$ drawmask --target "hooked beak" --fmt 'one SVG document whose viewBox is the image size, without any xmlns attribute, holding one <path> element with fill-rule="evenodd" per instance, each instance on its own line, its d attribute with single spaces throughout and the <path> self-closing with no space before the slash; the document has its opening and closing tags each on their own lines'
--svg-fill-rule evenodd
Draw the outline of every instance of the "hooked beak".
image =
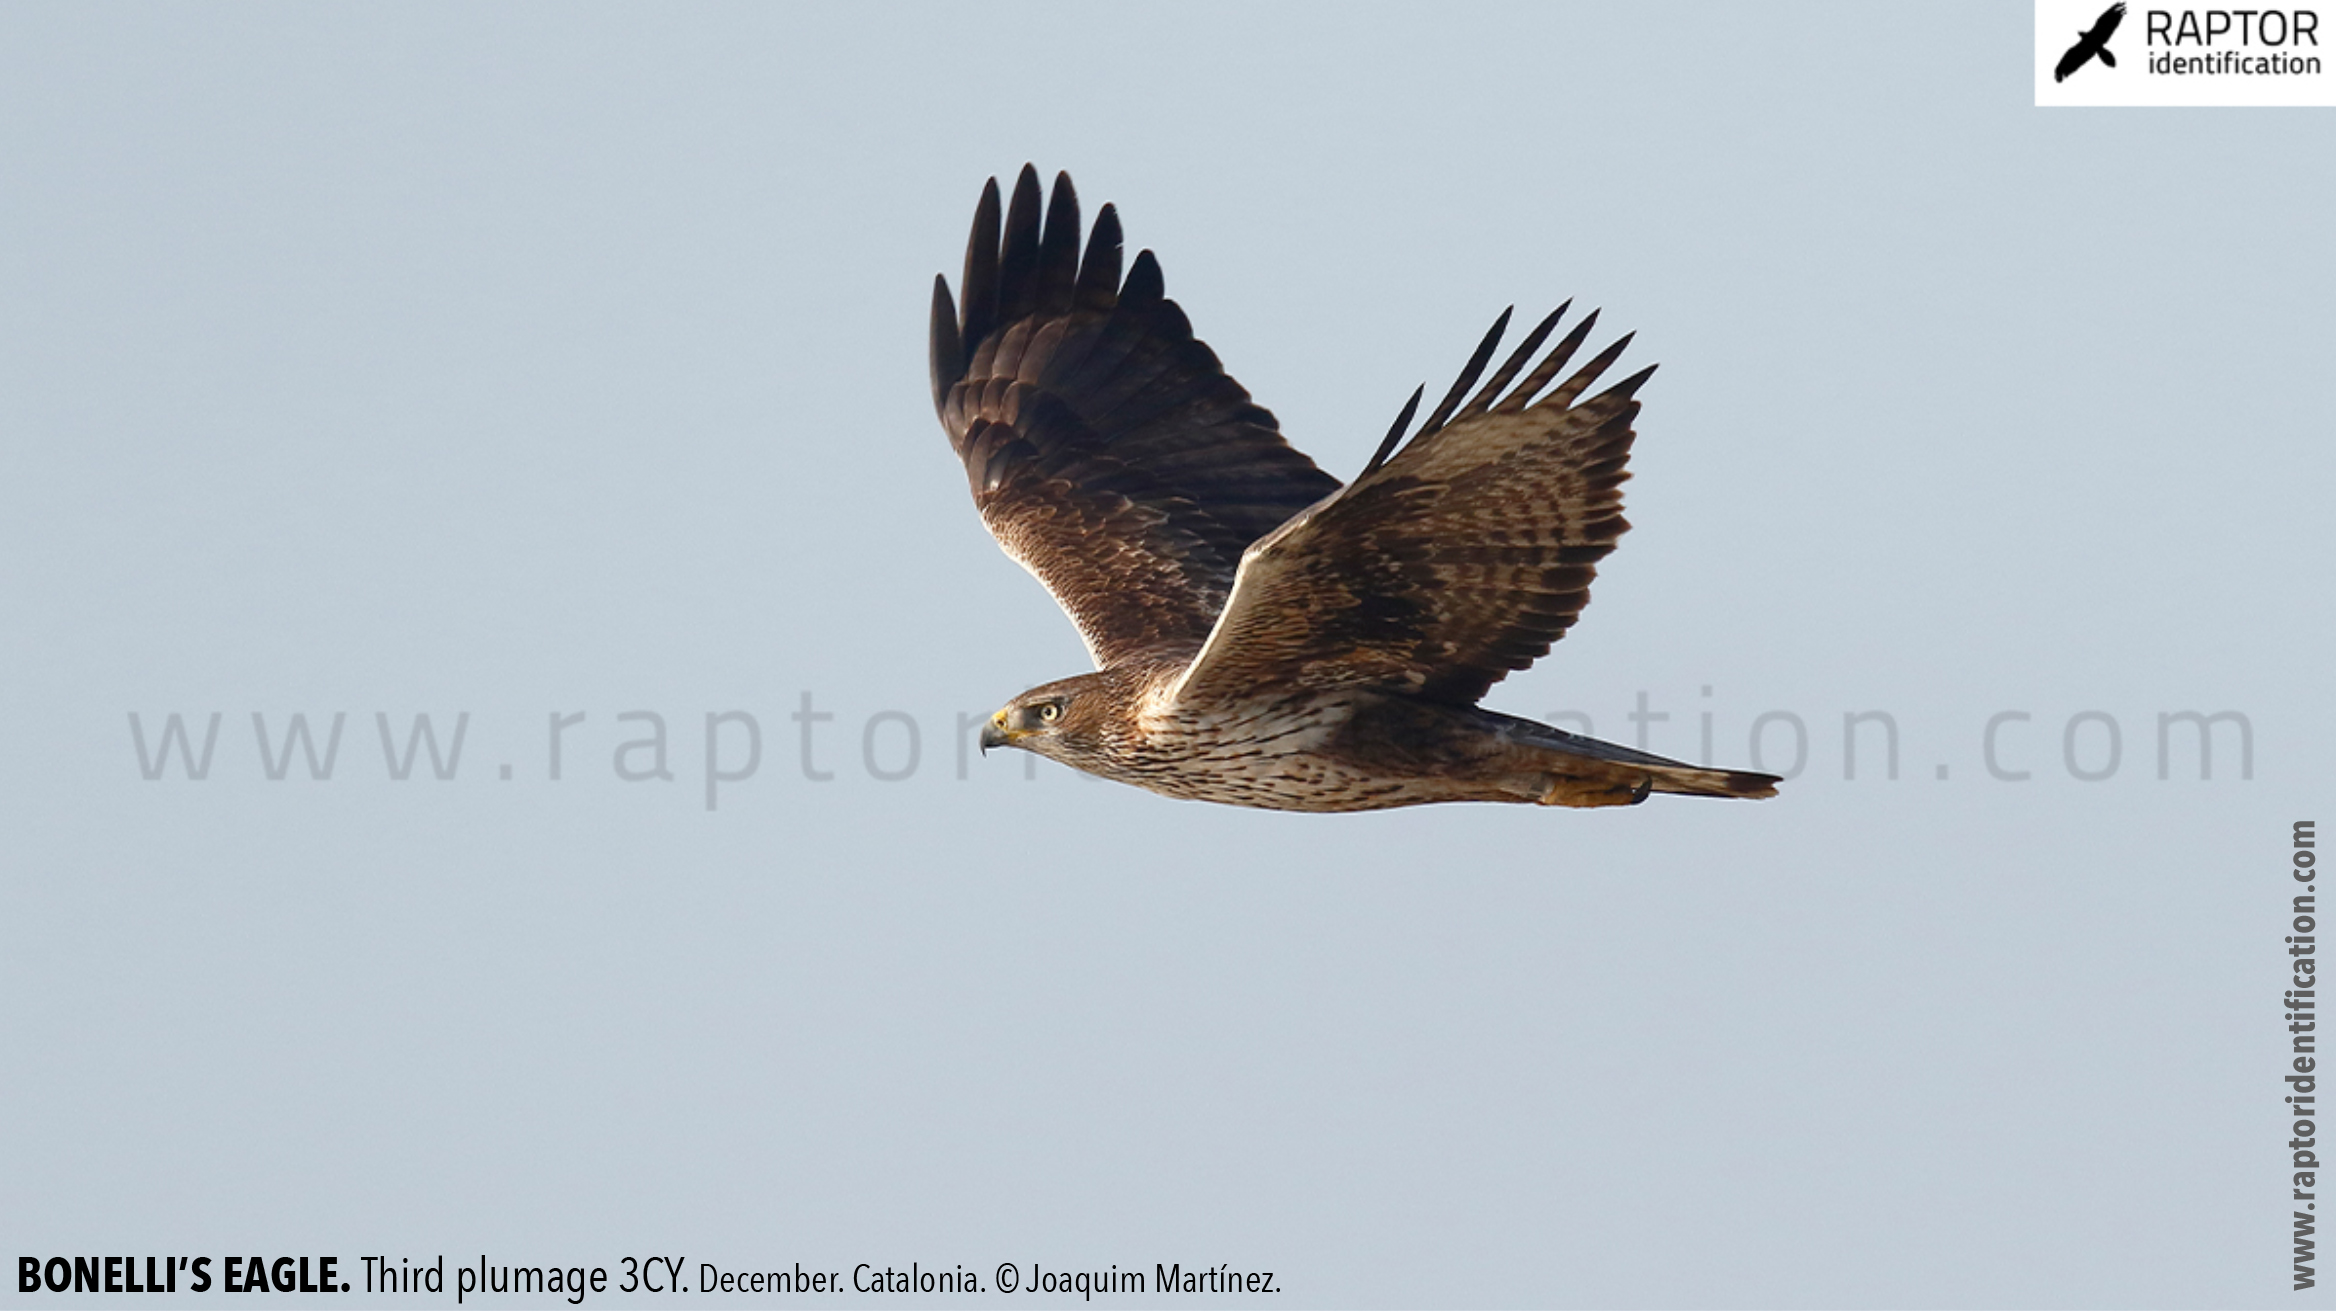
<svg viewBox="0 0 2336 1314">
<path fill-rule="evenodd" d="M 994 719 L 983 727 L 978 742 L 980 749 L 984 755 L 993 747 L 1003 747 L 1010 744 L 1010 737 L 999 722 Z"/>
</svg>

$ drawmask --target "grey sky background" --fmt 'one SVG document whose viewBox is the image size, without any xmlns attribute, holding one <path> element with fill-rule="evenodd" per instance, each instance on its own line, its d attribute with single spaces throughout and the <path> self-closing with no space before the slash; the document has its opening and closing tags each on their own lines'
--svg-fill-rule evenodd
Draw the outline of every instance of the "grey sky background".
<svg viewBox="0 0 2336 1314">
<path fill-rule="evenodd" d="M 1273 1268 L 1291 1305 L 2327 1305 L 2288 1290 L 2283 944 L 2289 823 L 2331 817 L 2327 502 L 2336 332 L 2331 111 L 2036 111 L 2027 7 L 1709 6 L 1002 8 L 6 7 L 0 34 L 0 1231 L 12 1254 L 369 1254 L 567 1265 L 664 1252 L 736 1268 L 820 1267 Z M 923 351 L 931 276 L 956 271 L 980 182 L 1031 160 L 1111 202 L 1226 365 L 1326 469 L 1351 475 L 1415 383 L 1441 389 L 1501 307 L 1596 306 L 1660 372 L 1645 394 L 1626 537 L 1575 634 L 1487 702 L 1529 716 L 1574 710 L 1621 743 L 1643 692 L 1654 750 L 1748 766 L 1754 718 L 1783 711 L 1807 730 L 1806 766 L 1770 803 L 1675 800 L 1597 814 L 1478 806 L 1311 819 L 1181 804 L 994 755 L 958 774 L 955 722 L 1086 661 L 1069 623 L 983 533 L 931 411 Z M 266 779 L 251 713 L 348 717 L 332 781 Z M 129 713 L 223 718 L 208 780 L 141 779 Z M 470 716 L 456 778 L 390 780 L 374 721 Z M 706 716 L 739 710 L 760 724 L 761 766 L 706 807 Z M 2187 709 L 2250 718 L 2253 779 L 2226 729 L 2205 782 L 2185 729 L 2160 780 L 2157 716 Z M 2062 733 L 2084 711 L 2115 719 L 2122 755 L 2106 780 L 2073 779 Z M 672 782 L 616 778 L 634 710 L 666 718 Z M 885 711 L 919 728 L 914 774 L 874 779 L 862 734 Z M 1844 713 L 1895 719 L 1897 778 L 1873 724 L 1845 780 Z M 547 779 L 547 717 L 578 712 L 560 782 Z M 907 730 L 876 725 L 876 766 L 906 766 Z M 2002 711 L 2001 763 L 2030 779 L 1990 778 L 1981 732 Z M 1791 765 L 1791 722 L 1770 718 L 1763 761 Z M 2077 766 L 2106 764 L 2100 721 L 2079 726 Z"/>
</svg>

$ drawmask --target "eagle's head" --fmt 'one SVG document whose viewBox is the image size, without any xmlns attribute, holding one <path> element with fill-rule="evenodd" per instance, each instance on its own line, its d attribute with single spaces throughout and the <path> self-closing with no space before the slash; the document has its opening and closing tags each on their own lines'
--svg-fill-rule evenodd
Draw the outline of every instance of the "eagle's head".
<svg viewBox="0 0 2336 1314">
<path fill-rule="evenodd" d="M 1111 757 L 1128 730 L 1129 710 L 1127 697 L 1109 672 L 1096 672 L 1047 683 L 1028 690 L 994 713 L 982 730 L 979 740 L 981 749 L 1011 746 L 1035 752 L 1079 769 L 1097 771 L 1100 759 Z"/>
</svg>

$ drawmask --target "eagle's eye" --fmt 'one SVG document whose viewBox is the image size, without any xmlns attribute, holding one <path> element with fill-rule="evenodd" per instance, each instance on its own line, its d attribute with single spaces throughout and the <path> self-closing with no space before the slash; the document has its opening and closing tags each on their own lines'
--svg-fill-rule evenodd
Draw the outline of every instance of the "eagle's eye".
<svg viewBox="0 0 2336 1314">
<path fill-rule="evenodd" d="M 1051 724 L 1059 720 L 1062 712 L 1062 704 L 1055 702 L 1040 704 L 1037 715 L 1042 723 Z"/>
</svg>

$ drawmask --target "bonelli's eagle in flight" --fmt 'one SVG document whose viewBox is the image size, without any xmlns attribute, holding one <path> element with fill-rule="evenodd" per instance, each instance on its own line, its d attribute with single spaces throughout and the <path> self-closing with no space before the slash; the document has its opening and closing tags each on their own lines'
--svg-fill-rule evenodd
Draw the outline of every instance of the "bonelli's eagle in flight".
<svg viewBox="0 0 2336 1314">
<path fill-rule="evenodd" d="M 1534 364 L 1566 308 L 1542 321 L 1471 396 L 1508 323 L 1505 311 L 1442 401 L 1405 443 L 1417 392 L 1362 473 L 1344 487 L 1294 448 L 1192 331 L 1148 249 L 1122 270 L 1121 223 L 1106 204 L 1081 250 L 1078 204 L 1068 175 L 1059 175 L 1043 215 L 1038 175 L 1026 166 L 1006 207 L 993 178 L 977 206 L 958 297 L 937 277 L 930 326 L 934 400 L 990 533 L 1044 584 L 1080 629 L 1098 670 L 1032 688 L 996 713 L 980 734 L 983 749 L 1011 744 L 1094 774 L 1183 798 L 1298 811 L 1352 811 L 1467 799 L 1591 807 L 1642 802 L 1650 792 L 1748 798 L 1772 796 L 1777 777 L 1684 764 L 1476 707 L 1493 682 L 1543 656 L 1584 608 L 1596 565 L 1626 528 L 1618 495 L 1646 369 L 1587 399 L 1583 396 L 1629 342 L 1627 335 L 1552 386 L 1588 336 L 1596 314 L 1580 319 Z"/>
</svg>

